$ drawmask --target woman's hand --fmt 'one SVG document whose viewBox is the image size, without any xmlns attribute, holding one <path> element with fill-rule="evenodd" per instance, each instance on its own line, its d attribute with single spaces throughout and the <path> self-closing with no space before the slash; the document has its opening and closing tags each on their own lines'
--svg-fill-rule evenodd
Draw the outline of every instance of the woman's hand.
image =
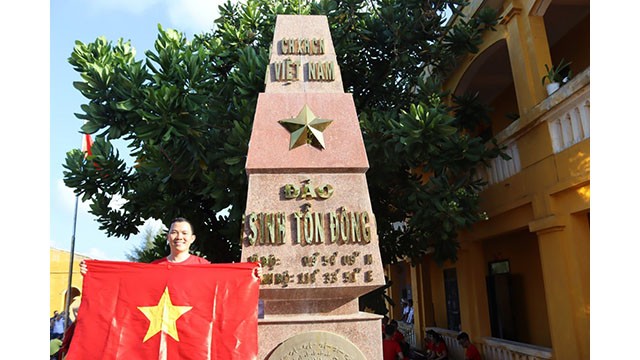
<svg viewBox="0 0 640 360">
<path fill-rule="evenodd" d="M 80 262 L 79 266 L 80 268 L 80 272 L 82 276 L 86 275 L 86 274 L 88 270 L 87 266 L 84 259 Z"/>
<path fill-rule="evenodd" d="M 258 266 L 255 270 L 254 273 L 254 277 L 255 275 L 257 279 L 261 279 L 263 272 L 262 273 L 262 268 L 261 264 L 258 264 Z"/>
</svg>

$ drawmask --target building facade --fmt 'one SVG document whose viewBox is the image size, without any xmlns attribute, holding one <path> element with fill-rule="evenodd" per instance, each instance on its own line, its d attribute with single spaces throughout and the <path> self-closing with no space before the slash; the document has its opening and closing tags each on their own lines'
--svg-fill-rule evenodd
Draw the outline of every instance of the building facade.
<svg viewBox="0 0 640 360">
<path fill-rule="evenodd" d="M 68 290 L 70 253 L 69 251 L 52 248 L 50 248 L 50 316 L 53 316 L 54 311 L 63 312 L 66 305 L 66 295 Z M 80 298 L 82 287 L 82 276 L 79 271 L 79 263 L 84 259 L 90 259 L 90 257 L 74 253 L 71 294 L 71 309 L 79 305 Z M 73 318 L 73 312 L 71 317 Z"/>
<path fill-rule="evenodd" d="M 590 358 L 590 262 L 590 117 L 590 0 L 473 0 L 463 11 L 469 16 L 486 6 L 497 8 L 502 17 L 495 31 L 485 32 L 480 52 L 464 59 L 446 82 L 446 88 L 456 95 L 479 92 L 481 100 L 492 107 L 490 133 L 505 145 L 511 160 L 495 159 L 489 168 L 479 169 L 489 183 L 480 195 L 482 208 L 490 218 L 460 235 L 461 248 L 456 262 L 438 266 L 427 256 L 415 267 L 403 263 L 387 266 L 386 275 L 394 283 L 388 294 L 398 302 L 401 297 L 413 298 L 415 322 L 407 331 L 416 347 L 421 348 L 425 329 L 432 328 L 446 336 L 452 359 L 463 359 L 462 350 L 454 339 L 459 330 L 468 332 L 475 343 L 479 344 L 485 359 L 550 359 L 569 360 Z M 548 67 L 562 62 L 570 62 L 571 77 L 554 93 L 548 94 L 543 79 Z M 400 319 L 402 309 L 398 306 L 390 309 L 392 318 Z"/>
</svg>

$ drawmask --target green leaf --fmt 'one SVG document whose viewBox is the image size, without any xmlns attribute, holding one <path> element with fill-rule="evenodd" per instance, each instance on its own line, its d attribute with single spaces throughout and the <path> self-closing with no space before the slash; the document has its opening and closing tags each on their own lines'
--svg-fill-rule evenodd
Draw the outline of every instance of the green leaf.
<svg viewBox="0 0 640 360">
<path fill-rule="evenodd" d="M 237 157 L 233 157 L 227 158 L 224 159 L 224 163 L 231 166 L 231 165 L 235 165 L 239 163 L 240 162 L 242 158 L 238 156 Z"/>
<path fill-rule="evenodd" d="M 82 132 L 86 134 L 92 134 L 101 129 L 101 125 L 94 122 L 85 122 L 81 127 Z"/>
<path fill-rule="evenodd" d="M 116 107 L 118 110 L 129 111 L 133 110 L 135 108 L 135 104 L 133 99 L 126 99 L 128 100 L 121 101 L 116 103 Z"/>
</svg>

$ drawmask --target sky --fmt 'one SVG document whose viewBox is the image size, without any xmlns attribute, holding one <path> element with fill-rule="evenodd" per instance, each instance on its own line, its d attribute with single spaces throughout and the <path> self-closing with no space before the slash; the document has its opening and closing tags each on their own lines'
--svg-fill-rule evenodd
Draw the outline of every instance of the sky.
<svg viewBox="0 0 640 360">
<path fill-rule="evenodd" d="M 80 81 L 80 76 L 67 61 L 77 40 L 86 44 L 103 35 L 115 44 L 119 38 L 130 41 L 136 51 L 136 59 L 143 59 L 145 50 L 152 49 L 158 33 L 158 23 L 164 28 L 174 28 L 184 33 L 190 40 L 194 34 L 212 30 L 214 20 L 218 15 L 218 6 L 223 1 L 191 0 L 52 0 L 50 4 L 50 158 L 50 246 L 57 249 L 70 250 L 74 231 L 75 195 L 63 182 L 63 165 L 68 151 L 81 146 L 81 136 L 79 132 L 82 121 L 73 115 L 81 112 L 80 105 L 86 103 L 85 99 L 72 85 L 73 81 Z M 99 224 L 89 212 L 89 202 L 79 204 L 75 229 L 75 253 L 85 255 L 96 259 L 126 261 L 126 255 L 144 242 L 142 232 L 127 239 L 116 237 L 108 238 L 99 228 Z M 158 230 L 164 225 L 151 219 L 144 225 L 152 230 Z M 120 143 L 119 149 L 122 156 L 127 153 L 126 147 Z"/>
</svg>

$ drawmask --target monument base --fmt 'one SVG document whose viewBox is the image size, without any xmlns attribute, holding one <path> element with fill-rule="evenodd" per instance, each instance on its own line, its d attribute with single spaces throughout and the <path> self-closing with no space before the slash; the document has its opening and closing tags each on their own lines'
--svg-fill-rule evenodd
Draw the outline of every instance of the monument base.
<svg viewBox="0 0 640 360">
<path fill-rule="evenodd" d="M 382 335 L 381 320 L 382 316 L 364 312 L 359 312 L 354 314 L 342 315 L 267 315 L 258 321 L 258 359 L 262 360 L 313 359 L 325 359 L 321 355 L 332 356 L 327 358 L 359 360 L 382 360 Z"/>
</svg>

